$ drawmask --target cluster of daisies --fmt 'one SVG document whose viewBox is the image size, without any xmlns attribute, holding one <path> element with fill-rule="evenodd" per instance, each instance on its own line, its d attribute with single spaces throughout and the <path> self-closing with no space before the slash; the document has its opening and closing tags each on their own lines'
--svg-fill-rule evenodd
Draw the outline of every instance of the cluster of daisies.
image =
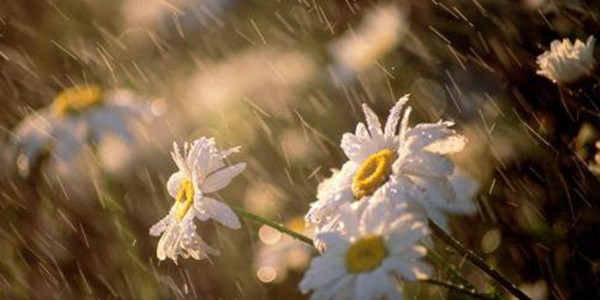
<svg viewBox="0 0 600 300">
<path fill-rule="evenodd" d="M 454 171 L 454 165 L 448 156 L 461 150 L 466 140 L 451 129 L 451 121 L 408 126 L 410 107 L 403 110 L 409 96 L 405 96 L 394 105 L 383 128 L 374 112 L 367 105 L 363 106 L 367 122 L 358 124 L 355 132 L 343 135 L 341 146 L 349 160 L 330 178 L 320 184 L 317 197 L 306 216 L 306 221 L 315 231 L 314 244 L 321 254 L 313 260 L 300 285 L 301 292 L 312 292 L 312 299 L 348 298 L 363 299 L 396 299 L 402 297 L 398 279 L 411 281 L 428 278 L 433 269 L 423 261 L 429 241 L 428 218 L 445 226 L 447 213 L 471 213 L 476 209 L 466 194 L 465 181 L 474 189 L 473 181 L 461 180 Z M 168 179 L 167 189 L 175 201 L 168 215 L 150 229 L 151 235 L 161 236 L 157 248 L 158 259 L 169 258 L 176 262 L 178 256 L 200 259 L 219 254 L 217 250 L 206 244 L 197 233 L 194 220 L 205 221 L 212 219 L 232 229 L 240 228 L 240 223 L 234 211 L 228 205 L 206 195 L 223 188 L 245 169 L 244 162 L 226 166 L 224 159 L 239 149 L 219 150 L 212 139 L 202 137 L 181 148 L 175 143 L 172 156 L 179 170 Z"/>
<path fill-rule="evenodd" d="M 343 134 L 341 147 L 348 160 L 318 187 L 316 201 L 311 204 L 305 219 L 319 255 L 313 258 L 299 286 L 302 292 L 311 293 L 311 299 L 402 299 L 402 281 L 415 281 L 431 277 L 433 269 L 424 259 L 432 242 L 429 229 L 431 222 L 447 229 L 449 214 L 471 214 L 477 211 L 472 199 L 478 187 L 475 182 L 457 170 L 450 156 L 462 150 L 467 140 L 452 129 L 453 122 L 421 123 L 413 127 L 409 126 L 410 107 L 406 107 L 409 98 L 407 94 L 394 104 L 384 125 L 368 105 L 363 105 L 366 123 L 359 123 L 354 132 Z M 178 257 L 200 259 L 218 255 L 219 251 L 205 242 L 196 230 L 196 220 L 203 222 L 213 220 L 231 229 L 240 229 L 240 221 L 234 209 L 210 195 L 224 188 L 247 168 L 245 163 L 226 164 L 228 156 L 239 151 L 239 146 L 221 151 L 212 138 L 203 137 L 181 147 L 175 144 L 171 153 L 178 170 L 168 179 L 167 189 L 174 202 L 167 216 L 150 228 L 150 235 L 160 236 L 156 253 L 159 260 L 170 259 L 177 262 Z M 140 116 L 139 106 L 132 104 L 115 91 L 106 91 L 94 84 L 66 89 L 57 96 L 51 105 L 32 114 L 16 130 L 16 145 L 26 163 L 24 170 L 47 154 L 54 158 L 70 158 L 84 143 L 98 143 L 106 133 L 112 132 L 126 140 L 132 139 L 127 121 Z M 593 54 L 595 38 L 591 35 L 585 44 L 578 40 L 573 44 L 568 40 L 551 42 L 550 49 L 538 57 L 539 73 L 561 86 L 570 85 L 587 76 L 592 76 L 597 66 Z"/>
</svg>

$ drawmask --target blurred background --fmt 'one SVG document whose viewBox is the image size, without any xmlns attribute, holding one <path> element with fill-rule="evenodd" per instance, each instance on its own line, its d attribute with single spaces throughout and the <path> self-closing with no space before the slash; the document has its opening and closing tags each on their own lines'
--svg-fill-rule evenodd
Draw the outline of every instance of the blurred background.
<svg viewBox="0 0 600 300">
<path fill-rule="evenodd" d="M 600 299 L 599 265 L 600 253 L 600 184 L 595 169 L 600 163 L 595 144 L 599 136 L 597 79 L 574 96 L 572 112 L 566 112 L 557 86 L 536 73 L 536 56 L 545 51 L 552 40 L 565 37 L 585 40 L 600 31 L 600 1 L 517 0 L 280 1 L 264 0 L 4 0 L 0 2 L 0 145 L 3 154 L 0 178 L 0 299 L 306 299 L 296 288 L 312 252 L 298 243 L 244 219 L 242 229 L 233 231 L 212 222 L 198 224 L 200 233 L 223 253 L 210 261 L 183 260 L 158 262 L 155 254 L 158 238 L 149 236 L 148 228 L 166 214 L 174 201 L 165 190 L 166 179 L 177 170 L 169 154 L 173 141 L 184 142 L 203 136 L 215 136 L 220 148 L 242 145 L 242 151 L 229 159 L 248 162 L 247 171 L 218 195 L 220 200 L 295 227 L 315 197 L 318 183 L 346 160 L 339 146 L 342 133 L 351 131 L 363 119 L 360 103 L 370 104 L 382 119 L 398 97 L 411 92 L 412 123 L 454 119 L 457 130 L 469 138 L 467 148 L 453 159 L 467 173 L 478 180 L 481 188 L 476 199 L 479 214 L 452 219 L 452 233 L 536 299 Z M 127 143 L 109 135 L 61 163 L 48 164 L 24 177 L 14 148 L 15 130 L 26 117 L 47 106 L 62 89 L 87 82 L 133 94 L 146 117 L 130 121 L 135 141 Z M 440 251 L 482 291 L 501 293 L 499 297 L 509 299 L 482 273 L 440 245 Z M 408 299 L 461 299 L 467 297 L 425 284 L 406 284 Z"/>
</svg>

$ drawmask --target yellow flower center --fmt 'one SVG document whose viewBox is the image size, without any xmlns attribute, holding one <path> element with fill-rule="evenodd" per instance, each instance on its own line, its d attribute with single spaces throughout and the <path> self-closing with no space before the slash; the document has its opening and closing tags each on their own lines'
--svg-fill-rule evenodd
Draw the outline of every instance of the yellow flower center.
<svg viewBox="0 0 600 300">
<path fill-rule="evenodd" d="M 368 236 L 354 242 L 347 251 L 345 255 L 345 262 L 347 270 L 352 273 L 362 273 L 370 271 L 379 266 L 385 257 L 387 257 L 388 253 L 384 240 L 379 236 Z"/>
<path fill-rule="evenodd" d="M 177 220 L 182 220 L 192 205 L 194 197 L 194 188 L 192 182 L 189 180 L 185 180 L 180 186 L 175 198 L 177 207 L 176 212 L 175 211 Z"/>
<path fill-rule="evenodd" d="M 57 95 L 54 100 L 52 106 L 53 112 L 58 116 L 64 116 L 72 113 L 76 113 L 92 106 L 97 105 L 102 103 L 102 91 L 100 87 L 96 85 L 85 85 L 83 86 L 75 86 L 64 90 Z"/>
<path fill-rule="evenodd" d="M 384 149 L 367 157 L 358 169 L 355 174 L 352 181 L 352 192 L 356 200 L 359 200 L 365 196 L 371 195 L 382 185 L 387 181 L 391 172 L 391 166 L 396 157 L 395 151 L 388 149 Z"/>
</svg>

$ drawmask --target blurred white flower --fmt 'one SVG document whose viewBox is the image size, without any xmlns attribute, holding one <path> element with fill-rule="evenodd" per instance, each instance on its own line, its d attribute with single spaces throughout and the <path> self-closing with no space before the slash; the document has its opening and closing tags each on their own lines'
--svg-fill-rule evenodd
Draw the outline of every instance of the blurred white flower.
<svg viewBox="0 0 600 300">
<path fill-rule="evenodd" d="M 15 129 L 15 145 L 19 153 L 18 162 L 20 171 L 24 174 L 28 174 L 32 165 L 37 163 L 43 155 L 48 154 L 52 156 L 53 161 L 58 163 L 71 161 L 79 152 L 84 144 L 98 145 L 107 134 L 114 134 L 127 143 L 134 140 L 130 128 L 130 121 L 139 119 L 142 115 L 143 108 L 134 101 L 135 96 L 130 92 L 122 90 L 105 91 L 97 85 L 85 85 L 68 88 L 57 95 L 51 105 L 34 112 L 23 120 L 21 124 Z"/>
<path fill-rule="evenodd" d="M 345 132 L 342 139 L 341 146 L 349 160 L 327 180 L 320 184 L 317 196 L 318 201 L 312 203 L 306 218 L 308 222 L 317 226 L 317 233 L 331 230 L 336 227 L 340 216 L 339 208 L 348 202 L 354 210 L 362 211 L 369 206 L 372 198 L 383 198 L 392 203 L 392 208 L 398 205 L 406 206 L 406 201 L 411 202 L 409 209 L 416 209 L 445 226 L 445 213 L 471 213 L 476 210 L 471 200 L 477 185 L 465 177 L 454 174 L 454 164 L 446 155 L 458 152 L 464 147 L 466 140 L 449 128 L 453 122 L 423 123 L 409 129 L 408 122 L 411 107 L 406 108 L 401 118 L 402 108 L 408 100 L 407 94 L 393 106 L 383 130 L 376 115 L 367 105 L 363 106 L 367 124 L 359 123 L 354 134 Z M 397 126 L 401 123 L 399 133 Z"/>
<path fill-rule="evenodd" d="M 363 214 L 361 218 L 347 204 L 342 209 L 341 222 L 344 228 L 343 232 L 335 232 L 321 233 L 319 239 L 324 240 L 325 250 L 322 255 L 313 259 L 309 268 L 299 285 L 301 292 L 306 293 L 313 291 L 310 299 L 402 299 L 402 291 L 396 280 L 414 281 L 428 278 L 432 272 L 432 268 L 421 260 L 426 255 L 426 248 L 418 243 L 429 234 L 424 223 L 418 221 L 409 213 L 402 214 L 392 221 L 374 214 Z"/>
<path fill-rule="evenodd" d="M 539 66 L 538 74 L 547 78 L 560 85 L 566 84 L 574 82 L 587 75 L 591 74 L 596 66 L 596 61 L 594 57 L 595 36 L 590 36 L 585 44 L 577 38 L 574 44 L 568 39 L 565 39 L 561 42 L 557 40 L 553 41 L 550 45 L 550 50 L 545 52 L 537 57 L 537 63 Z"/>
<path fill-rule="evenodd" d="M 287 51 L 276 48 L 259 48 L 240 52 L 222 61 L 212 62 L 203 62 L 203 70 L 191 76 L 189 81 L 185 81 L 186 99 L 193 99 L 202 103 L 202 110 L 218 111 L 230 107 L 244 98 L 251 102 L 256 101 L 262 107 L 270 111 L 282 109 L 297 93 L 299 88 L 303 87 L 312 79 L 317 69 L 314 59 L 305 53 L 298 51 Z M 243 72 L 244 76 L 240 76 Z"/>
<path fill-rule="evenodd" d="M 367 69 L 376 64 L 377 60 L 390 51 L 401 41 L 408 28 L 405 13 L 394 5 L 382 5 L 376 7 L 366 14 L 359 28 L 355 31 L 350 31 L 340 38 L 331 43 L 330 50 L 335 62 L 335 67 L 340 69 L 344 73 L 358 73 Z"/>
<path fill-rule="evenodd" d="M 264 282 L 280 282 L 285 279 L 289 270 L 301 270 L 305 268 L 310 260 L 314 249 L 309 245 L 282 233 L 270 227 L 263 225 L 259 230 L 259 237 L 262 243 L 255 255 L 255 263 L 256 274 L 259 279 Z M 286 227 L 310 237 L 312 234 L 306 227 L 302 218 L 295 218 L 285 223 Z"/>
<path fill-rule="evenodd" d="M 237 216 L 229 206 L 213 198 L 204 195 L 215 192 L 222 189 L 229 184 L 231 180 L 245 170 L 246 164 L 240 163 L 226 167 L 224 159 L 232 153 L 238 152 L 239 147 L 237 147 L 222 151 L 216 147 L 214 139 L 202 137 L 189 144 L 185 142 L 183 152 L 174 142 L 174 149 L 171 154 L 179 170 L 170 177 L 167 183 L 168 192 L 175 200 L 169 214 L 150 229 L 150 234 L 154 236 L 161 236 L 157 248 L 157 256 L 161 261 L 168 257 L 177 263 L 177 256 L 180 255 L 185 258 L 191 257 L 198 260 L 207 258 L 208 254 L 219 255 L 218 251 L 207 245 L 197 234 L 195 230 L 194 218 L 204 221 L 212 219 L 232 229 L 240 229 L 240 222 Z"/>
</svg>

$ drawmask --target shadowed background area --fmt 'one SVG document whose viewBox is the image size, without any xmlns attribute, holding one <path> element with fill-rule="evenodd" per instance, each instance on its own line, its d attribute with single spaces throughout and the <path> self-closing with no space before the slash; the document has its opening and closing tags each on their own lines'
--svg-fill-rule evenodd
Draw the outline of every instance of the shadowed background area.
<svg viewBox="0 0 600 300">
<path fill-rule="evenodd" d="M 166 181 L 176 169 L 169 153 L 173 141 L 182 142 L 213 135 L 222 149 L 242 145 L 242 151 L 230 157 L 231 162 L 247 161 L 248 169 L 216 197 L 225 202 L 295 227 L 316 196 L 317 184 L 346 160 L 339 146 L 342 133 L 353 131 L 357 121 L 364 121 L 360 105 L 367 102 L 382 119 L 396 100 L 406 93 L 411 93 L 412 123 L 454 119 L 455 129 L 470 139 L 467 148 L 453 158 L 460 168 L 480 183 L 476 215 L 451 219 L 452 234 L 478 253 L 535 299 L 600 299 L 599 269 L 600 195 L 596 141 L 600 139 L 597 75 L 584 94 L 587 101 L 565 105 L 555 84 L 536 74 L 536 58 L 556 38 L 584 39 L 599 32 L 600 1 L 399 0 L 395 1 L 121 0 L 5 0 L 0 3 L 0 145 L 2 152 L 0 183 L 0 294 L 2 299 L 188 299 L 305 299 L 297 287 L 312 251 L 246 219 L 236 232 L 213 222 L 198 223 L 198 229 L 208 243 L 221 249 L 221 256 L 209 260 L 160 261 L 155 257 L 157 238 L 149 236 L 148 229 L 167 213 L 173 202 L 166 189 Z M 59 91 L 88 82 L 129 95 L 143 112 L 141 117 L 127 120 L 133 136 L 129 142 L 108 133 L 102 140 L 88 143 L 66 159 L 24 166 L 23 157 L 14 147 L 20 122 L 51 104 Z M 482 291 L 501 292 L 488 277 L 442 246 L 439 250 Z M 465 297 L 434 286 L 413 282 L 406 285 L 407 299 L 461 299 Z"/>
</svg>

